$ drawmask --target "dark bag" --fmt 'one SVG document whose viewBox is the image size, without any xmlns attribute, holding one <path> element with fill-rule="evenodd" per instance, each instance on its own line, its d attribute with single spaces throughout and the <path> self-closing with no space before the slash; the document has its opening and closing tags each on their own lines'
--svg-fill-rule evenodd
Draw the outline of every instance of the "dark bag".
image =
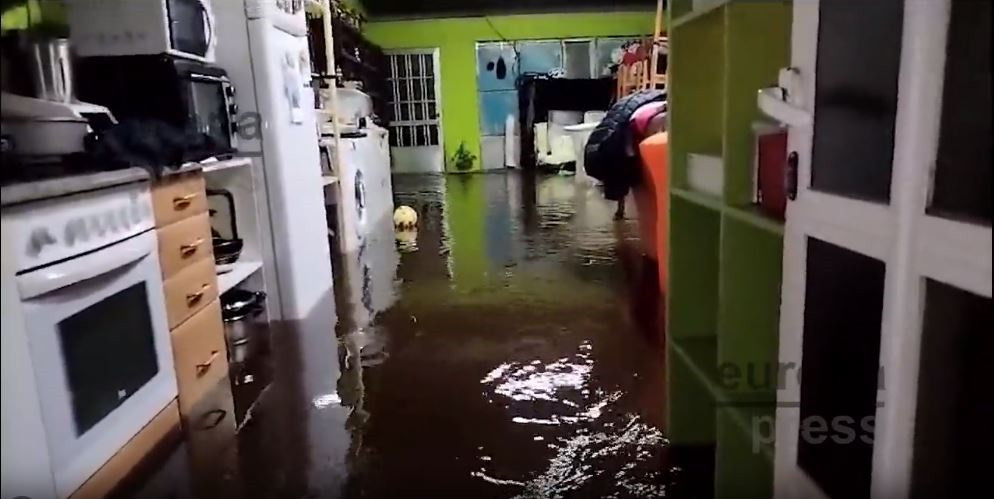
<svg viewBox="0 0 994 499">
<path fill-rule="evenodd" d="M 101 165 L 103 169 L 113 169 L 137 166 L 147 169 L 155 177 L 159 177 L 165 168 L 175 169 L 188 162 L 197 162 L 210 157 L 227 155 L 233 152 L 230 148 L 219 145 L 211 136 L 199 132 L 181 129 L 159 120 L 143 119 L 136 118 L 123 121 L 102 131 L 90 133 L 85 140 L 86 156 L 85 160 L 97 165 Z"/>
<path fill-rule="evenodd" d="M 610 200 L 622 200 L 632 187 L 640 182 L 641 172 L 637 152 L 632 146 L 629 125 L 632 114 L 643 105 L 656 101 L 666 101 L 666 90 L 642 90 L 618 100 L 610 109 L 605 117 L 593 131 L 585 147 L 584 154 L 585 167 L 587 174 L 603 182 L 605 197 Z"/>
</svg>

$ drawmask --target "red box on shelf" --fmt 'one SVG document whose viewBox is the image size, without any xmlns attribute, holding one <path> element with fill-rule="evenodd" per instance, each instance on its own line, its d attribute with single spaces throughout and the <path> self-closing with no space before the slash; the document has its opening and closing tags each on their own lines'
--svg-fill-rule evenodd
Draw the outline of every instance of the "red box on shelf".
<svg viewBox="0 0 994 499">
<path fill-rule="evenodd" d="M 763 213 L 780 220 L 784 220 L 787 199 L 786 192 L 785 178 L 787 158 L 787 128 L 778 125 L 765 122 L 757 122 L 752 125 L 755 138 L 754 157 L 755 191 L 755 201 Z"/>
</svg>

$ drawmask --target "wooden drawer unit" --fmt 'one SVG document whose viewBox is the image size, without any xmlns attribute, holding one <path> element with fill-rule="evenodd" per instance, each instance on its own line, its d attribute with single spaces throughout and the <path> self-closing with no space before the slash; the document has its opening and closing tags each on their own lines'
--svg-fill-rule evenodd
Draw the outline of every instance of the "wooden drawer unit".
<svg viewBox="0 0 994 499">
<path fill-rule="evenodd" d="M 166 176 L 152 186 L 152 200 L 157 226 L 161 227 L 188 217 L 207 211 L 206 188 L 203 174 L 199 171 Z"/>
<path fill-rule="evenodd" d="M 158 232 L 158 239 L 159 257 L 163 278 L 167 279 L 175 275 L 181 270 L 204 258 L 212 258 L 212 244 L 209 217 L 207 211 L 160 228 Z"/>
<path fill-rule="evenodd" d="M 179 407 L 182 414 L 189 415 L 202 399 L 221 382 L 227 384 L 228 366 L 225 339 L 221 318 L 220 301 L 213 298 L 205 307 L 177 328 L 172 331 L 172 343 L 178 390 Z M 232 418 L 230 412 L 226 417 Z"/>
<path fill-rule="evenodd" d="M 216 299 L 218 295 L 217 280 L 213 258 L 205 258 L 193 263 L 164 281 L 164 290 L 168 323 L 170 329 L 174 329 L 194 314 Z M 220 321 L 218 317 L 218 327 L 220 327 Z"/>
</svg>

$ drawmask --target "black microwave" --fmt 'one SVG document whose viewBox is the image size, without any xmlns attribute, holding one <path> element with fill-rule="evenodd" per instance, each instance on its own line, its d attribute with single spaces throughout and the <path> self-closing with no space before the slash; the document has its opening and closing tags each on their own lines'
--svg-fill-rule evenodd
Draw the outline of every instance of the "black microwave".
<svg viewBox="0 0 994 499">
<path fill-rule="evenodd" d="M 238 108 L 235 102 L 235 90 L 224 69 L 214 65 L 164 54 L 154 55 L 143 55 L 88 57 L 79 59 L 76 66 L 76 85 L 78 98 L 82 101 L 107 106 L 119 121 L 131 118 L 157 119 L 186 130 L 201 132 L 211 137 L 220 148 L 237 150 L 237 118 Z"/>
</svg>

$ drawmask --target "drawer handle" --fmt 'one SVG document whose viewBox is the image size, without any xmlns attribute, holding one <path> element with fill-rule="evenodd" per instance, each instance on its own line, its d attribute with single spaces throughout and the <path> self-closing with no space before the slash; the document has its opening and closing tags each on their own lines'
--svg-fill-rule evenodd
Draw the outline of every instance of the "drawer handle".
<svg viewBox="0 0 994 499">
<path fill-rule="evenodd" d="M 206 361 L 200 363 L 195 366 L 198 377 L 203 376 L 209 370 L 211 366 L 214 362 L 220 355 L 219 351 L 215 350 L 211 354 Z"/>
<path fill-rule="evenodd" d="M 184 244 L 179 247 L 180 252 L 182 256 L 187 257 L 195 254 L 199 247 L 203 244 L 204 240 L 203 238 L 199 238 L 194 241 L 190 243 Z"/>
<path fill-rule="evenodd" d="M 201 418 L 201 430 L 210 430 L 218 426 L 225 418 L 227 414 L 227 411 L 223 409 L 214 409 L 203 414 Z M 211 420 L 208 418 L 214 418 Z"/>
<path fill-rule="evenodd" d="M 203 284 L 199 291 L 192 293 L 187 294 L 186 297 L 187 305 L 192 306 L 199 302 L 203 297 L 206 292 L 211 286 L 208 284 Z"/>
<path fill-rule="evenodd" d="M 173 205 L 175 209 L 179 210 L 184 209 L 190 205 L 197 195 L 196 193 L 192 193 L 181 196 L 175 197 L 173 200 Z"/>
</svg>

